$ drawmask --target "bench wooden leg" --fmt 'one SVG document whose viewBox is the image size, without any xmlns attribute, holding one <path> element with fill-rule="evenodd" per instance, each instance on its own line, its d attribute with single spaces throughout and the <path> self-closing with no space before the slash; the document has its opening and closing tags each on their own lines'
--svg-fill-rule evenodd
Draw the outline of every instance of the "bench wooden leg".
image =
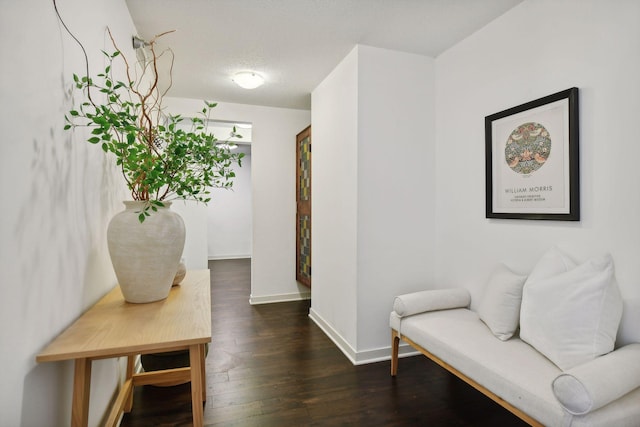
<svg viewBox="0 0 640 427">
<path fill-rule="evenodd" d="M 400 338 L 398 332 L 393 329 L 391 331 L 392 340 L 391 349 L 392 347 L 391 362 L 391 376 L 396 376 L 398 367 L 398 358 Z"/>
</svg>

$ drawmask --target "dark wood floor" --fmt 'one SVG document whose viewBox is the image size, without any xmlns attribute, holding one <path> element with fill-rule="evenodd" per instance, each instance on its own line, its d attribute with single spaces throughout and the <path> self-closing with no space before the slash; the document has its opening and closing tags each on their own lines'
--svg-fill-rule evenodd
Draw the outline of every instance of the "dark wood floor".
<svg viewBox="0 0 640 427">
<path fill-rule="evenodd" d="M 248 302 L 250 290 L 250 260 L 245 260 L 210 261 L 212 292 L 212 343 L 206 360 L 207 390 L 204 417 L 206 426 L 522 426 L 526 425 L 498 405 L 422 356 L 400 359 L 398 377 L 391 378 L 389 361 L 355 367 L 308 317 L 310 303 L 306 301 L 250 306 Z M 122 427 L 149 426 L 191 426 L 190 384 L 171 387 L 138 386 L 134 393 L 134 410 L 123 418 Z"/>
</svg>

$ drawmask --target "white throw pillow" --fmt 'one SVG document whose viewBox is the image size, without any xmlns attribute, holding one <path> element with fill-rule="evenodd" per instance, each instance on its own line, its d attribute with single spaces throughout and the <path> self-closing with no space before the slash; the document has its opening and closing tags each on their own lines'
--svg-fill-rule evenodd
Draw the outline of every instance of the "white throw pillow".
<svg viewBox="0 0 640 427">
<path fill-rule="evenodd" d="M 566 411 L 574 415 L 583 415 L 598 409 L 617 399 L 640 386 L 640 344 L 634 343 L 620 348 L 612 352 L 569 370 L 559 375 L 552 383 L 552 389 L 554 394 Z"/>
<path fill-rule="evenodd" d="M 393 310 L 401 317 L 409 316 L 423 312 L 457 308 L 468 307 L 470 303 L 470 295 L 467 289 L 461 288 L 450 288 L 448 289 L 428 290 L 411 293 L 398 296 L 394 299 Z"/>
<path fill-rule="evenodd" d="M 572 368 L 613 350 L 616 336 L 622 313 L 623 302 L 614 275 L 613 259 L 609 255 L 594 258 L 571 270 L 557 275 L 526 282 L 523 291 L 520 324 L 520 338 L 535 348 L 563 370 Z"/>
<path fill-rule="evenodd" d="M 478 314 L 480 318 L 489 328 L 495 336 L 504 341 L 512 337 L 518 327 L 523 286 L 526 278 L 513 272 L 502 263 L 494 269 L 489 279 L 482 298 L 478 307 Z"/>
<path fill-rule="evenodd" d="M 568 271 L 576 267 L 578 265 L 557 247 L 555 246 L 547 251 L 539 260 L 530 273 L 525 283 L 525 287 L 528 284 L 537 280 L 548 278 Z"/>
</svg>

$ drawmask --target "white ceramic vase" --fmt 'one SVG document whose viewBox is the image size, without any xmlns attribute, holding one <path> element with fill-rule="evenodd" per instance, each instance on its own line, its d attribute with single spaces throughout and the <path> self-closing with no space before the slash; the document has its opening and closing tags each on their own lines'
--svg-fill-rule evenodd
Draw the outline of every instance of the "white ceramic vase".
<svg viewBox="0 0 640 427">
<path fill-rule="evenodd" d="M 183 252 L 185 240 L 185 227 L 182 218 L 176 213 L 170 210 L 171 202 L 162 202 L 166 205 L 147 216 L 144 222 L 140 223 L 138 217 L 146 203 L 141 201 L 125 201 L 125 210 L 115 215 L 109 223 L 107 234 L 109 252 L 116 275 L 125 300 L 132 303 L 146 303 L 161 300 L 168 296 Z"/>
</svg>

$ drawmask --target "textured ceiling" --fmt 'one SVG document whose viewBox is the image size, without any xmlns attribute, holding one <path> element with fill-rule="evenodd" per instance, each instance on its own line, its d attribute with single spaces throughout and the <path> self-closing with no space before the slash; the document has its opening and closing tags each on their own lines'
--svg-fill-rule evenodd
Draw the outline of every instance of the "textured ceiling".
<svg viewBox="0 0 640 427">
<path fill-rule="evenodd" d="M 310 109 L 310 93 L 357 43 L 435 57 L 516 5 L 523 0 L 126 0 L 139 36 L 146 40 L 167 30 L 177 30 L 158 41 L 158 47 L 170 47 L 176 55 L 170 96 L 300 109 Z M 231 80 L 230 75 L 241 70 L 253 70 L 262 74 L 267 82 L 261 87 L 250 91 L 238 88 Z"/>
</svg>

